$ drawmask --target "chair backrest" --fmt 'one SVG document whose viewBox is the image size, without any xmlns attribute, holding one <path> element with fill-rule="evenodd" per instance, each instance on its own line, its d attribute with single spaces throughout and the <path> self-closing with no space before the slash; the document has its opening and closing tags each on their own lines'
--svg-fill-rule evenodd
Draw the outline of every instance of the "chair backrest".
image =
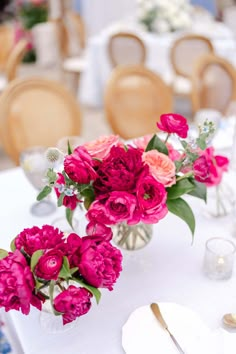
<svg viewBox="0 0 236 354">
<path fill-rule="evenodd" d="M 7 61 L 10 53 L 13 47 L 14 43 L 14 32 L 12 26 L 2 25 L 0 27 L 0 71 L 5 71 Z"/>
<path fill-rule="evenodd" d="M 50 19 L 50 23 L 54 23 L 56 29 L 56 33 L 58 41 L 58 46 L 61 58 L 62 59 L 66 58 L 69 54 L 69 34 L 66 26 L 64 22 L 63 18 L 57 18 L 53 19 Z"/>
<path fill-rule="evenodd" d="M 70 10 L 68 10 L 66 14 L 67 16 L 68 24 L 73 32 L 79 43 L 80 49 L 84 49 L 86 45 L 86 35 L 85 24 L 82 17 L 81 18 L 80 14 Z"/>
<path fill-rule="evenodd" d="M 121 32 L 112 35 L 108 41 L 108 53 L 109 57 L 112 67 L 115 67 L 119 65 L 137 65 L 145 63 L 146 55 L 146 48 L 141 38 L 134 34 L 125 32 Z"/>
<path fill-rule="evenodd" d="M 20 153 L 25 149 L 32 146 L 56 146 L 57 141 L 64 136 L 71 135 L 79 135 L 81 128 L 81 116 L 77 101 L 71 93 L 64 88 L 60 83 L 40 78 L 19 78 L 12 81 L 3 92 L 0 97 L 0 123 L 1 139 L 3 147 L 8 155 L 18 164 Z"/>
<path fill-rule="evenodd" d="M 182 76 L 189 78 L 191 76 L 194 64 L 197 59 L 204 54 L 210 53 L 214 52 L 213 46 L 210 40 L 206 36 L 192 34 L 188 34 L 181 37 L 175 40 L 171 48 L 170 55 L 172 66 L 176 74 Z"/>
<path fill-rule="evenodd" d="M 231 101 L 236 100 L 236 75 L 234 67 L 225 59 L 212 54 L 208 54 L 201 57 L 195 64 L 192 77 L 192 95 L 191 93 L 193 113 L 194 113 L 200 109 L 205 108 L 211 108 L 219 111 L 224 114 L 226 111 Z"/>
<path fill-rule="evenodd" d="M 138 66 L 117 67 L 112 73 L 107 85 L 105 92 L 105 108 L 107 119 L 113 131 L 124 139 L 128 139 L 144 135 L 153 133 L 157 130 L 156 123 L 162 113 L 167 113 L 173 111 L 173 102 L 172 91 L 164 82 L 161 78 L 151 71 L 141 65 Z"/>
<path fill-rule="evenodd" d="M 14 79 L 17 75 L 17 71 L 20 64 L 24 56 L 27 51 L 27 46 L 28 44 L 26 40 L 22 39 L 15 45 L 10 54 L 6 65 L 6 75 L 8 82 L 9 82 Z"/>
</svg>

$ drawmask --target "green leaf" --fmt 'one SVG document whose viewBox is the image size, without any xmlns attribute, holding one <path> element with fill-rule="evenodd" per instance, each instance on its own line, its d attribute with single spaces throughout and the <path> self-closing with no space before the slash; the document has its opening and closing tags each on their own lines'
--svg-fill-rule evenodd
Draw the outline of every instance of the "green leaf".
<svg viewBox="0 0 236 354">
<path fill-rule="evenodd" d="M 174 185 L 171 187 L 167 188 L 168 197 L 168 201 L 170 199 L 174 199 L 178 198 L 183 195 L 193 190 L 194 190 L 195 186 L 186 178 L 179 181 Z"/>
<path fill-rule="evenodd" d="M 15 242 L 15 240 L 17 238 L 15 238 L 11 241 L 10 248 L 13 253 L 16 249 Z"/>
<path fill-rule="evenodd" d="M 195 187 L 192 191 L 188 192 L 189 195 L 199 198 L 205 201 L 206 204 L 207 200 L 207 190 L 206 185 L 195 180 L 190 181 L 193 183 Z"/>
<path fill-rule="evenodd" d="M 58 208 L 59 207 L 63 205 L 63 202 L 65 195 L 64 193 L 61 193 L 57 201 Z"/>
<path fill-rule="evenodd" d="M 201 150 L 205 150 L 207 146 L 206 142 L 206 138 L 205 134 L 203 134 L 198 138 L 197 137 L 196 142 L 198 146 L 199 146 Z"/>
<path fill-rule="evenodd" d="M 70 269 L 70 274 L 72 275 L 78 271 L 78 267 L 75 267 Z"/>
<path fill-rule="evenodd" d="M 158 150 L 158 151 L 167 155 L 168 155 L 168 150 L 164 142 L 163 142 L 155 133 L 149 142 L 146 148 L 145 152 L 152 150 Z"/>
<path fill-rule="evenodd" d="M 50 186 L 45 186 L 42 191 L 38 194 L 37 199 L 37 201 L 41 201 L 43 199 L 51 193 L 52 189 Z"/>
<path fill-rule="evenodd" d="M 180 140 L 181 144 L 185 150 L 187 148 L 188 144 L 185 140 Z"/>
<path fill-rule="evenodd" d="M 30 263 L 30 267 L 33 272 L 36 265 L 37 264 L 39 259 L 42 255 L 43 254 L 43 250 L 39 250 L 35 251 L 32 255 Z"/>
<path fill-rule="evenodd" d="M 182 166 L 183 162 L 184 161 L 179 161 L 178 160 L 174 161 L 174 163 L 176 168 L 176 172 L 177 174 Z"/>
<path fill-rule="evenodd" d="M 72 280 L 73 280 L 81 285 L 92 293 L 96 300 L 96 301 L 98 305 L 101 297 L 101 293 L 99 289 L 90 285 L 86 284 L 82 279 L 74 278 L 73 276 Z"/>
<path fill-rule="evenodd" d="M 73 230 L 73 225 L 72 220 L 73 222 L 73 218 L 74 210 L 73 212 L 70 208 L 66 208 L 66 219 L 69 224 Z"/>
<path fill-rule="evenodd" d="M 57 173 L 51 168 L 49 168 L 47 172 L 47 175 L 46 175 L 48 179 L 50 185 L 52 185 L 56 182 L 57 178 Z"/>
<path fill-rule="evenodd" d="M 167 201 L 167 206 L 169 211 L 179 217 L 186 222 L 190 229 L 192 234 L 192 236 L 194 236 L 195 226 L 195 218 L 193 213 L 189 205 L 183 199 L 179 198 L 178 199 L 168 200 Z"/>
<path fill-rule="evenodd" d="M 61 315 L 63 314 L 55 310 L 53 303 L 53 298 L 54 300 L 53 295 L 54 293 L 55 281 L 53 280 L 50 281 L 49 290 L 49 294 L 51 306 L 53 310 L 54 315 L 58 316 Z"/>
<path fill-rule="evenodd" d="M 0 249 L 0 259 L 2 259 L 6 257 L 7 255 L 8 257 L 8 252 L 6 250 L 2 249 Z"/>
<path fill-rule="evenodd" d="M 71 147 L 69 139 L 67 142 L 67 151 L 68 155 L 71 155 L 72 153 L 72 148 Z"/>
<path fill-rule="evenodd" d="M 63 279 L 67 280 L 71 278 L 71 274 L 70 269 L 69 262 L 66 256 L 63 257 L 63 262 L 62 267 L 59 274 L 59 278 L 63 278 Z"/>
</svg>

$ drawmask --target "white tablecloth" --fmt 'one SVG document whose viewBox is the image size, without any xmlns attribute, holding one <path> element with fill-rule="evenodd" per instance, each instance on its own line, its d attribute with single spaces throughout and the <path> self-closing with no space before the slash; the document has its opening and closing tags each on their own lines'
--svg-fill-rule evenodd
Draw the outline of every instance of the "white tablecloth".
<svg viewBox="0 0 236 354">
<path fill-rule="evenodd" d="M 187 306 L 198 313 L 206 323 L 213 329 L 219 328 L 221 324 L 221 319 L 224 314 L 230 312 L 236 312 L 236 268 L 232 278 L 226 281 L 216 281 L 210 280 L 203 274 L 202 265 L 205 241 L 212 236 L 221 236 L 231 238 L 229 221 L 222 219 L 209 220 L 202 216 L 201 209 L 205 204 L 189 196 L 189 201 L 194 209 L 197 221 L 195 240 L 192 246 L 190 231 L 182 220 L 170 214 L 163 220 L 155 226 L 153 238 L 149 245 L 140 250 L 124 254 L 123 270 L 113 292 L 103 291 L 101 302 L 98 307 L 94 301 L 92 307 L 88 314 L 79 319 L 77 327 L 65 333 L 55 334 L 48 334 L 43 332 L 39 323 L 40 312 L 33 308 L 29 316 L 11 310 L 7 315 L 12 321 L 22 346 L 24 354 L 79 354 L 124 354 L 121 343 L 121 333 L 122 327 L 133 310 L 140 306 L 149 304 L 154 301 L 173 302 Z M 0 173 L 1 197 L 1 212 L 0 216 L 1 234 L 0 248 L 9 249 L 10 240 L 24 228 L 51 222 L 57 215 L 64 212 L 61 207 L 56 213 L 45 218 L 36 218 L 31 215 L 29 209 L 34 200 L 36 194 L 19 167 L 11 170 Z M 22 353 L 19 348 L 18 354 Z"/>
<path fill-rule="evenodd" d="M 147 49 L 147 53 L 146 66 L 158 74 L 160 74 L 169 85 L 173 78 L 173 72 L 169 56 L 170 47 L 175 39 L 185 32 L 176 32 L 159 35 L 142 31 L 132 23 L 129 25 L 120 23 L 108 28 L 96 36 L 89 38 L 87 50 L 87 67 L 81 79 L 79 97 L 81 103 L 93 106 L 102 106 L 103 100 L 104 88 L 111 72 L 111 67 L 107 53 L 107 44 L 110 35 L 121 30 L 127 31 L 131 31 L 138 34 L 143 40 Z M 234 60 L 236 51 L 236 46 L 233 34 L 230 29 L 226 27 L 222 22 L 196 22 L 188 32 L 201 34 L 205 35 L 211 39 L 216 53 L 226 58 Z"/>
</svg>

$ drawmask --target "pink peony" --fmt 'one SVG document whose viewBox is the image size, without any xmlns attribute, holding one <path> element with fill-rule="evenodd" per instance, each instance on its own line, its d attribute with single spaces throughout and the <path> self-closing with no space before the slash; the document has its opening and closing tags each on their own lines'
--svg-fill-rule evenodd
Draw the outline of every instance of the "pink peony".
<svg viewBox="0 0 236 354">
<path fill-rule="evenodd" d="M 168 150 L 168 154 L 169 158 L 173 161 L 175 161 L 180 159 L 182 155 L 181 154 L 178 150 L 174 149 L 174 148 L 171 143 L 167 142 L 166 141 L 166 146 Z"/>
<path fill-rule="evenodd" d="M 121 143 L 118 135 L 111 135 L 107 136 L 102 136 L 100 137 L 96 140 L 89 142 L 88 142 L 83 145 L 91 156 L 93 157 L 91 158 L 97 158 L 102 160 L 108 156 L 112 146 L 116 146 L 121 145 Z"/>
<path fill-rule="evenodd" d="M 77 205 L 80 201 L 78 200 L 76 195 L 74 194 L 71 196 L 64 196 L 62 204 L 67 208 L 74 210 L 77 206 Z M 65 185 L 65 180 L 64 176 L 60 173 L 58 173 L 58 178 L 56 182 L 57 185 Z M 59 198 L 61 194 L 58 188 L 55 188 L 55 191 L 58 198 Z"/>
<path fill-rule="evenodd" d="M 102 224 L 110 225 L 111 224 L 109 215 L 107 215 L 106 211 L 105 204 L 98 200 L 95 200 L 90 206 L 88 211 L 86 215 L 87 218 L 90 222 L 94 222 Z"/>
<path fill-rule="evenodd" d="M 36 251 L 41 249 L 44 250 L 48 249 L 55 248 L 63 250 L 65 246 L 64 234 L 60 231 L 52 226 L 48 225 L 45 225 L 40 228 L 35 226 L 31 228 L 27 228 L 22 231 L 15 239 L 14 243 L 16 248 L 20 250 L 23 249 L 30 257 Z"/>
<path fill-rule="evenodd" d="M 109 243 L 101 238 L 98 240 L 97 238 L 93 239 L 93 237 L 84 237 L 80 239 L 80 242 L 70 235 L 68 238 L 68 245 L 70 254 L 68 258 L 70 262 L 71 267 L 78 267 L 81 274 L 87 283 L 95 287 L 100 287 L 107 288 L 112 291 L 114 284 L 119 276 L 122 269 L 121 264 L 122 260 L 122 256 L 120 251 Z M 77 248 L 75 247 L 77 242 Z"/>
<path fill-rule="evenodd" d="M 92 294 L 87 290 L 85 288 L 77 287 L 70 285 L 68 288 L 55 297 L 54 302 L 54 306 L 55 310 L 62 313 L 63 321 L 64 325 L 73 321 L 78 317 L 82 316 L 88 312 L 91 306 L 91 300 Z"/>
<path fill-rule="evenodd" d="M 110 241 L 112 238 L 112 231 L 110 227 L 108 227 L 102 223 L 97 222 L 93 220 L 94 221 L 90 221 L 87 225 L 86 230 L 87 235 L 92 236 L 98 236 L 102 237 L 105 241 Z"/>
<path fill-rule="evenodd" d="M 143 160 L 149 167 L 150 172 L 152 176 L 166 187 L 169 187 L 176 183 L 175 173 L 176 171 L 175 165 L 173 161 L 166 155 L 157 151 L 158 150 L 151 150 L 143 153 L 142 158 Z"/>
<path fill-rule="evenodd" d="M 219 155 L 214 155 L 214 147 L 210 147 L 203 151 L 202 156 L 204 156 L 206 159 L 208 165 L 209 171 L 208 177 L 206 178 L 205 178 L 204 182 L 208 187 L 217 185 L 221 182 L 223 175 L 223 173 L 227 171 L 228 169 L 229 163 L 229 159 L 226 157 Z"/>
<path fill-rule="evenodd" d="M 44 252 L 44 253 L 39 259 L 34 271 L 36 276 L 42 279 L 47 280 L 57 280 L 60 271 L 62 267 L 63 261 L 63 254 L 60 250 L 54 249 L 56 250 L 53 249 L 49 250 Z"/>
<path fill-rule="evenodd" d="M 141 150 L 145 151 L 149 142 L 153 136 L 154 135 L 149 134 L 147 135 L 146 135 L 142 137 L 136 139 L 135 138 L 133 142 L 135 146 Z"/>
<path fill-rule="evenodd" d="M 154 177 L 150 176 L 146 176 L 141 178 L 138 182 L 137 187 L 137 196 L 140 212 L 141 221 L 148 223 L 156 223 L 163 218 L 164 218 L 168 211 L 166 204 L 167 197 L 167 193 L 163 184 L 159 183 Z"/>
<path fill-rule="evenodd" d="M 200 156 L 194 161 L 193 166 L 193 171 L 195 179 L 199 182 L 201 182 L 203 183 L 209 175 L 209 166 L 207 160 L 205 156 Z"/>
<path fill-rule="evenodd" d="M 127 151 L 121 147 L 112 147 L 109 156 L 102 162 L 97 171 L 99 178 L 94 182 L 95 193 L 98 197 L 102 197 L 108 193 L 115 190 L 118 191 L 125 191 L 131 193 L 136 191 L 136 184 L 139 177 L 145 171 L 145 167 L 142 161 L 142 151 L 136 148 L 129 146 Z"/>
<path fill-rule="evenodd" d="M 9 253 L 9 255 L 1 260 L 0 261 L 0 306 L 5 308 L 6 312 L 12 309 L 18 310 L 17 311 L 21 310 L 22 313 L 26 315 L 29 313 L 31 304 L 40 310 L 42 306 L 42 301 L 33 294 L 35 284 L 34 280 L 33 275 L 24 257 L 18 249 L 13 253 Z"/>
<path fill-rule="evenodd" d="M 178 136 L 182 138 L 186 138 L 187 137 L 188 129 L 189 129 L 186 118 L 178 114 L 170 113 L 166 114 L 162 114 L 160 117 L 160 122 L 157 122 L 157 127 L 161 130 L 168 133 L 169 134 L 174 133 L 178 135 Z"/>
<path fill-rule="evenodd" d="M 94 169 L 94 164 L 92 158 L 87 151 L 83 146 L 78 146 L 73 152 L 72 154 L 66 156 L 64 162 L 64 169 L 67 174 L 71 179 L 73 181 L 82 184 L 87 184 L 96 179 L 97 178 L 97 174 Z"/>
</svg>

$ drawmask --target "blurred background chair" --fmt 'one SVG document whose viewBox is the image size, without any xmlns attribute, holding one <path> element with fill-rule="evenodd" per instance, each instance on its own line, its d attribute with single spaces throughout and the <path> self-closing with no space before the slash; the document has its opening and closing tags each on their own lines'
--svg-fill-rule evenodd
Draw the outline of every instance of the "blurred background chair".
<svg viewBox="0 0 236 354">
<path fill-rule="evenodd" d="M 9 84 L 0 97 L 0 126 L 2 145 L 5 151 L 16 164 L 19 164 L 19 157 L 21 152 L 27 148 L 34 146 L 56 146 L 58 140 L 64 136 L 76 135 L 80 135 L 81 129 L 81 118 L 80 109 L 77 102 L 71 93 L 64 88 L 60 83 L 40 78 L 29 78 L 25 79 L 15 79 Z"/>
<path fill-rule="evenodd" d="M 211 42 L 207 37 L 200 35 L 191 34 L 187 34 L 175 40 L 171 48 L 170 57 L 173 69 L 175 75 L 172 86 L 173 90 L 176 95 L 185 96 L 189 96 L 191 92 L 191 80 L 190 80 L 193 69 L 194 64 L 197 59 L 204 54 L 210 53 L 214 52 L 213 46 Z"/>
<path fill-rule="evenodd" d="M 8 58 L 13 47 L 14 43 L 14 34 L 13 27 L 11 26 L 5 25 L 1 25 L 0 28 L 0 70 L 1 72 L 5 70 Z"/>
<path fill-rule="evenodd" d="M 130 33 L 122 32 L 114 34 L 109 38 L 108 43 L 108 53 L 110 62 L 113 68 L 119 65 L 136 65 L 145 63 L 146 55 L 146 49 L 144 44 L 141 38 L 137 35 Z"/>
<path fill-rule="evenodd" d="M 236 74 L 235 69 L 227 60 L 212 54 L 208 54 L 201 57 L 195 64 L 192 77 L 192 94 L 191 94 L 193 113 L 194 113 L 200 109 L 207 108 L 211 108 L 217 110 L 223 114 L 228 110 L 231 103 L 236 100 Z"/>
<path fill-rule="evenodd" d="M 125 139 L 129 139 L 156 132 L 157 128 L 156 123 L 162 113 L 172 112 L 173 108 L 173 102 L 172 91 L 164 82 L 161 78 L 151 71 L 141 65 L 135 66 L 117 67 L 112 73 L 107 85 L 105 92 L 105 111 L 107 119 L 114 133 L 119 135 Z"/>
</svg>

